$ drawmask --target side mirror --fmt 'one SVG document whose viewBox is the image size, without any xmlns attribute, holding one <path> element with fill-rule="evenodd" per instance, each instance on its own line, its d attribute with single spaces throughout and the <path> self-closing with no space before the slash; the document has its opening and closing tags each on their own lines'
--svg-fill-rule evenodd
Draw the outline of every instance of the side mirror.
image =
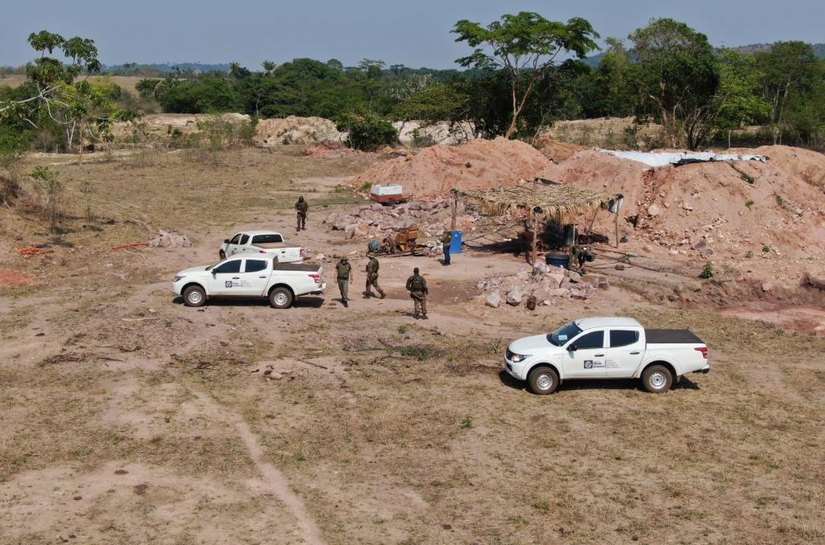
<svg viewBox="0 0 825 545">
<path fill-rule="evenodd" d="M 225 239 L 224 242 L 226 244 L 228 244 L 230 242 L 229 239 Z"/>
<path fill-rule="evenodd" d="M 213 268 L 211 271 L 213 277 L 217 276 L 216 275 L 216 270 Z"/>
<path fill-rule="evenodd" d="M 575 352 L 577 350 L 577 346 L 573 343 L 568 346 L 567 350 L 571 352 Z"/>
</svg>

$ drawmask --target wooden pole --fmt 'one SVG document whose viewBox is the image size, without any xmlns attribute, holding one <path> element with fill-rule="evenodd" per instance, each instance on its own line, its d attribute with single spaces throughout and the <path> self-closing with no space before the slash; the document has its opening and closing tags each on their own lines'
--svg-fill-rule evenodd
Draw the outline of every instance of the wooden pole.
<svg viewBox="0 0 825 545">
<path fill-rule="evenodd" d="M 618 200 L 616 204 L 615 225 L 615 245 L 618 249 L 619 243 L 619 218 L 622 200 Z"/>
<path fill-rule="evenodd" d="M 451 231 L 455 231 L 457 227 L 457 208 L 458 192 L 454 189 L 450 191 L 452 195 L 451 208 L 452 215 L 451 218 Z"/>
<path fill-rule="evenodd" d="M 531 261 L 531 265 L 535 265 L 537 262 L 537 251 L 538 229 L 538 220 L 535 208 L 532 208 L 531 211 L 532 217 L 533 231 L 532 244 Z"/>
</svg>

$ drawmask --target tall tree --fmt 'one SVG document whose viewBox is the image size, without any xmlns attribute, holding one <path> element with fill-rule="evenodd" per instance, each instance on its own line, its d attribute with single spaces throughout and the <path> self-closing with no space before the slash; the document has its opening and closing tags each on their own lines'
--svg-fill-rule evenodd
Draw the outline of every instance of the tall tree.
<svg viewBox="0 0 825 545">
<path fill-rule="evenodd" d="M 475 22 L 461 20 L 456 23 L 452 32 L 457 34 L 456 42 L 465 42 L 474 49 L 473 54 L 456 60 L 460 65 L 466 67 L 472 66 L 484 70 L 504 70 L 510 83 L 510 98 L 512 113 L 505 137 L 510 138 L 517 132 L 519 117 L 539 82 L 547 77 L 556 65 L 562 53 L 573 53 L 578 59 L 597 48 L 594 39 L 599 37 L 587 20 L 580 18 L 572 18 L 566 23 L 551 21 L 534 12 L 520 12 L 514 15 L 506 14 L 484 27 Z"/>
<path fill-rule="evenodd" d="M 792 41 L 774 43 L 769 51 L 756 53 L 755 57 L 757 66 L 762 73 L 762 80 L 764 96 L 771 104 L 771 116 L 770 121 L 774 129 L 774 141 L 777 142 L 781 133 L 781 127 L 785 120 L 787 105 L 794 96 L 807 93 L 815 86 L 819 72 L 819 64 L 812 46 L 803 42 Z"/>
<path fill-rule="evenodd" d="M 66 39 L 61 35 L 44 30 L 29 35 L 28 42 L 41 56 L 26 66 L 26 73 L 33 92 L 22 98 L 0 101 L 0 117 L 16 117 L 38 129 L 45 123 L 55 123 L 63 129 L 68 148 L 73 146 L 76 136 L 84 130 L 97 124 L 114 111 L 114 104 L 106 100 L 107 94 L 111 94 L 112 89 L 104 89 L 99 85 L 91 85 L 87 80 L 89 76 L 100 71 L 101 65 L 98 59 L 98 51 L 92 40 L 79 37 Z M 68 63 L 51 55 L 59 51 Z"/>
<path fill-rule="evenodd" d="M 715 112 L 712 106 L 720 81 L 718 62 L 713 50 L 705 35 L 695 31 L 686 24 L 667 18 L 653 20 L 646 26 L 636 30 L 628 36 L 634 45 L 633 53 L 637 59 L 634 69 L 640 96 L 639 115 L 651 115 L 665 127 L 670 137 L 670 145 L 676 146 L 683 143 L 693 150 L 705 142 Z"/>
<path fill-rule="evenodd" d="M 716 98 L 718 113 L 716 124 L 718 128 L 727 132 L 729 147 L 731 131 L 743 126 L 766 122 L 770 117 L 771 104 L 763 98 L 760 74 L 756 67 L 755 57 L 750 54 L 741 53 L 735 50 L 724 48 L 717 53 L 720 63 L 720 83 Z"/>
</svg>

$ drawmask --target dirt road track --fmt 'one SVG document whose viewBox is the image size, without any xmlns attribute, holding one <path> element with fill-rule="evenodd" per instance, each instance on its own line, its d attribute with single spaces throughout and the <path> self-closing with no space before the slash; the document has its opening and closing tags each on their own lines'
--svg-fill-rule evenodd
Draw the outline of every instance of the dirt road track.
<svg viewBox="0 0 825 545">
<path fill-rule="evenodd" d="M 272 464 L 265 462 L 263 450 L 259 444 L 257 438 L 242 417 L 224 406 L 220 406 L 207 394 L 197 390 L 193 390 L 199 401 L 213 413 L 219 415 L 233 424 L 258 472 L 263 480 L 265 488 L 286 506 L 289 511 L 295 518 L 295 522 L 301 536 L 307 545 L 326 545 L 318 526 L 307 510 L 303 502 L 290 488 L 289 483 L 281 471 Z"/>
</svg>

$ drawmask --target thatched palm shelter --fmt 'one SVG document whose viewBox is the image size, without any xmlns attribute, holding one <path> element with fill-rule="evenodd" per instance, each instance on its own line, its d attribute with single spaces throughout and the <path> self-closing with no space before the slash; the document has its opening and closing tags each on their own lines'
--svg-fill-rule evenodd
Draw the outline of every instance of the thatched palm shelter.
<svg viewBox="0 0 825 545">
<path fill-rule="evenodd" d="M 526 181 L 516 186 L 477 191 L 469 190 L 455 190 L 455 194 L 466 196 L 479 202 L 483 213 L 501 216 L 527 212 L 533 229 L 532 254 L 531 259 L 535 264 L 537 253 L 537 237 L 539 223 L 544 224 L 551 219 L 561 224 L 561 218 L 579 215 L 590 216 L 590 230 L 600 209 L 604 209 L 616 214 L 616 245 L 618 245 L 618 215 L 623 197 L 619 194 L 606 194 L 575 186 L 538 178 L 532 181 Z"/>
</svg>

